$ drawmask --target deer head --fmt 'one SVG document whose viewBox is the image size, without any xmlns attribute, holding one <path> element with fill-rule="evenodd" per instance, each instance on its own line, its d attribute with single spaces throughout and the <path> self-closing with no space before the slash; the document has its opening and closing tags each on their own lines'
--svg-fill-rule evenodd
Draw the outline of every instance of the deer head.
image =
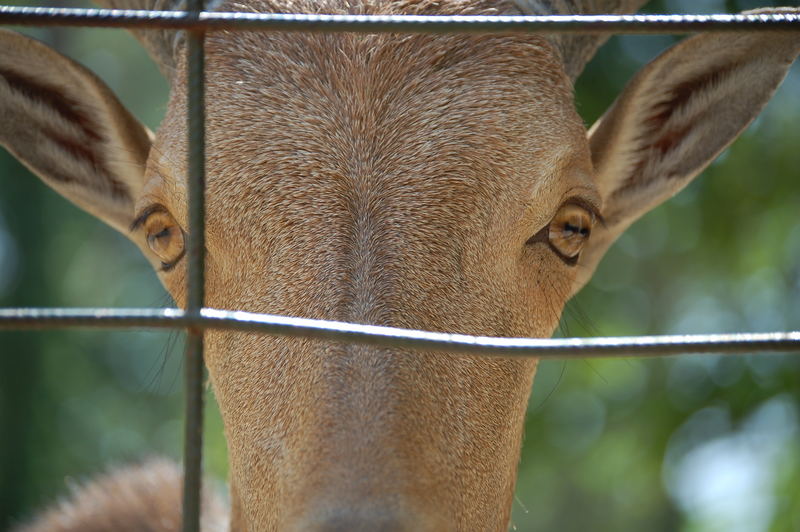
<svg viewBox="0 0 800 532">
<path fill-rule="evenodd" d="M 689 37 L 653 61 L 632 80 L 613 106 L 587 133 L 573 106 L 571 86 L 603 36 L 291 34 L 219 31 L 207 35 L 207 306 L 482 335 L 547 337 L 553 332 L 565 303 L 589 278 L 608 246 L 637 218 L 681 189 L 742 131 L 766 103 L 800 50 L 797 33 L 712 34 Z M 233 530 L 503 530 L 508 524 L 525 408 L 537 361 L 455 356 L 209 330 L 206 334 L 208 368 L 225 422 L 231 469 L 231 521 Z M 156 136 L 139 124 L 93 74 L 38 42 L 11 32 L 0 32 L 0 141 L 55 190 L 128 236 L 145 254 L 178 304 L 184 303 L 186 204 L 185 66 L 175 34 L 158 30 L 137 34 L 173 83 L 168 112 Z M 217 3 L 220 10 L 426 14 L 631 12 L 643 1 L 364 1 L 253 0 Z M 132 0 L 106 3 L 115 7 L 173 7 L 160 2 Z"/>
</svg>

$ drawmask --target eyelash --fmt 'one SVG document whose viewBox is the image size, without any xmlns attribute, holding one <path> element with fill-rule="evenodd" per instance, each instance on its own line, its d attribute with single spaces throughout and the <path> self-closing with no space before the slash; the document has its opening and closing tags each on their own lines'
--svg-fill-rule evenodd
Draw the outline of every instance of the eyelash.
<svg viewBox="0 0 800 532">
<path fill-rule="evenodd" d="M 163 205 L 159 204 L 153 204 L 141 210 L 136 217 L 129 227 L 129 231 L 133 232 L 140 228 L 148 218 L 152 215 L 156 213 L 161 212 L 169 214 L 169 211 Z"/>
</svg>

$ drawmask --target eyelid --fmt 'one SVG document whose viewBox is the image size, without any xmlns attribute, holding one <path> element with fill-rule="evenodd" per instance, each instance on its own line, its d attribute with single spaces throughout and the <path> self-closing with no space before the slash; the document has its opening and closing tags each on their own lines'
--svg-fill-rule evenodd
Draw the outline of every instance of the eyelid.
<svg viewBox="0 0 800 532">
<path fill-rule="evenodd" d="M 594 216 L 595 222 L 596 222 L 605 227 L 605 222 L 596 205 L 578 196 L 574 196 L 567 199 L 560 204 L 557 211 L 568 205 L 575 205 L 585 210 Z M 548 233 L 548 229 L 551 222 L 547 222 L 535 235 L 528 239 L 526 243 L 529 244 L 536 242 L 546 242 L 549 240 Z"/>
<path fill-rule="evenodd" d="M 602 226 L 606 228 L 606 222 L 602 215 L 598 206 L 592 202 L 588 201 L 582 197 L 574 196 L 564 201 L 559 208 L 559 209 L 566 205 L 575 205 L 586 210 L 588 212 L 594 216 L 594 220 Z"/>
<path fill-rule="evenodd" d="M 159 212 L 169 214 L 168 209 L 164 205 L 156 203 L 148 206 L 141 210 L 136 216 L 134 220 L 129 227 L 130 232 L 134 232 L 142 226 L 149 216 Z"/>
<path fill-rule="evenodd" d="M 184 246 L 184 248 L 178 256 L 172 262 L 168 263 L 161 262 L 161 268 L 160 268 L 162 272 L 166 272 L 170 271 L 175 268 L 175 267 L 181 260 L 185 255 L 186 251 Z"/>
</svg>

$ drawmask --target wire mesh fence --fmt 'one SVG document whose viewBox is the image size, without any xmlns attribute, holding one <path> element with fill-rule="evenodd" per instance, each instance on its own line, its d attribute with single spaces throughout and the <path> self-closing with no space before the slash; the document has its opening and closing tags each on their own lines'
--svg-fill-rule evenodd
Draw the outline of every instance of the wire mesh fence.
<svg viewBox="0 0 800 532">
<path fill-rule="evenodd" d="M 671 15 L 481 16 L 338 15 L 230 13 L 203 12 L 203 0 L 190 0 L 186 11 L 159 11 L 18 7 L 0 6 L 0 25 L 69 26 L 135 28 L 163 28 L 188 31 L 186 48 L 187 60 L 189 196 L 188 201 L 189 225 L 187 246 L 188 270 L 187 304 L 185 309 L 127 309 L 67 308 L 63 309 L 21 308 L 0 309 L 0 330 L 68 327 L 185 329 L 188 333 L 186 357 L 186 377 L 184 531 L 199 531 L 202 430 L 203 330 L 224 329 L 396 347 L 466 353 L 491 356 L 568 357 L 644 357 L 693 353 L 800 352 L 800 331 L 789 332 L 548 339 L 485 337 L 415 330 L 204 308 L 205 195 L 204 32 L 218 30 L 341 32 L 478 33 L 551 32 L 589 32 L 647 34 L 671 34 L 704 31 L 800 31 L 800 16 L 793 14 L 732 15 Z"/>
<path fill-rule="evenodd" d="M 791 13 L 779 14 L 657 15 L 570 15 L 548 16 L 455 15 L 449 16 L 425 15 L 354 15 L 234 13 L 163 11 L 24 7 L 0 6 L 0 23 L 23 25 L 51 25 L 91 27 L 194 29 L 209 31 L 222 29 L 321 32 L 366 32 L 441 33 L 450 32 L 471 33 L 556 32 L 658 34 L 688 33 L 702 31 L 796 31 L 800 16 Z"/>
</svg>

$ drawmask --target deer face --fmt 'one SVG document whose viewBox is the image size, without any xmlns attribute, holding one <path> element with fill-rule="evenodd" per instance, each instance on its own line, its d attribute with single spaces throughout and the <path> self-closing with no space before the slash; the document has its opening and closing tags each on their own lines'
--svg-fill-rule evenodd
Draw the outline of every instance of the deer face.
<svg viewBox="0 0 800 532">
<path fill-rule="evenodd" d="M 550 336 L 575 280 L 575 259 L 585 235 L 564 236 L 568 223 L 591 222 L 599 206 L 585 131 L 572 106 L 568 80 L 560 71 L 552 49 L 542 38 L 335 36 L 293 37 L 248 34 L 208 38 L 208 306 L 413 328 L 517 336 Z M 242 519 L 250 524 L 274 522 L 280 530 L 309 512 L 336 517 L 345 511 L 378 518 L 430 516 L 433 528 L 494 528 L 507 520 L 525 406 L 535 366 L 533 361 L 456 357 L 234 333 L 208 332 L 207 362 L 226 423 L 234 483 L 242 498 Z M 183 164 L 185 145 L 184 92 L 177 90 L 149 160 L 147 192 L 137 201 L 137 213 L 163 208 L 185 229 Z M 160 273 L 165 285 L 182 301 L 184 260 Z"/>
<path fill-rule="evenodd" d="M 221 32 L 207 36 L 207 249 L 207 306 L 484 335 L 549 336 L 566 301 L 585 282 L 611 242 L 636 218 L 683 187 L 748 124 L 767 100 L 800 49 L 800 38 L 790 33 L 698 36 L 681 42 L 645 68 L 587 135 L 575 112 L 567 73 L 577 67 L 567 54 L 574 42 L 537 37 L 322 35 L 313 36 Z M 231 461 L 232 524 L 236 530 L 502 530 L 508 522 L 525 407 L 536 361 L 453 356 L 209 330 L 206 334 L 207 363 L 225 422 Z M 0 61 L 0 110 L 11 118 L 0 125 L 0 140 L 62 194 L 128 235 L 141 248 L 178 304 L 184 304 L 186 204 L 184 69 L 177 61 L 168 113 L 154 141 L 90 72 L 32 40 L 4 31 L 0 44 L 8 53 Z"/>
</svg>

